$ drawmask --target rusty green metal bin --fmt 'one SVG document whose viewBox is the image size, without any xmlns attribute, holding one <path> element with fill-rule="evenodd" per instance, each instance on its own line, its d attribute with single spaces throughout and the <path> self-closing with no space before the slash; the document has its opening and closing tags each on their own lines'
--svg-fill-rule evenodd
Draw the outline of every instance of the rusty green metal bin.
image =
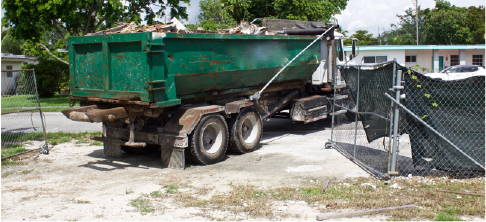
<svg viewBox="0 0 486 222">
<path fill-rule="evenodd" d="M 211 34 L 187 34 L 144 32 L 139 33 L 115 34 L 69 38 L 71 93 L 71 99 L 98 102 L 145 105 L 152 108 L 172 106 L 181 104 L 181 100 L 228 94 L 247 91 L 260 88 L 265 84 L 288 62 L 314 40 L 316 36 L 278 36 Z M 291 64 L 274 82 L 279 83 L 296 81 L 303 82 L 308 80 L 319 65 L 320 57 L 320 44 L 314 44 Z"/>
</svg>

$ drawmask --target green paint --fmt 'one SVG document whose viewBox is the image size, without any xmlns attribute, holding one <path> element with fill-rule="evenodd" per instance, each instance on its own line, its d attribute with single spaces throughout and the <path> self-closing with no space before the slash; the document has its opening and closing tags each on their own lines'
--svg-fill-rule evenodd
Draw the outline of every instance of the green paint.
<svg viewBox="0 0 486 222">
<path fill-rule="evenodd" d="M 141 33 L 130 33 L 96 36 L 74 37 L 69 38 L 70 59 L 71 63 L 71 95 L 76 99 L 92 97 L 138 101 L 143 105 L 152 104 L 152 107 L 159 107 L 171 106 L 180 104 L 182 98 L 193 98 L 211 95 L 216 91 L 221 94 L 225 92 L 236 92 L 261 86 L 266 83 L 289 61 L 316 38 L 314 37 L 289 36 L 229 35 L 213 34 Z M 307 81 L 318 67 L 320 59 L 320 43 L 312 46 L 291 64 L 274 82 L 293 81 Z"/>
</svg>

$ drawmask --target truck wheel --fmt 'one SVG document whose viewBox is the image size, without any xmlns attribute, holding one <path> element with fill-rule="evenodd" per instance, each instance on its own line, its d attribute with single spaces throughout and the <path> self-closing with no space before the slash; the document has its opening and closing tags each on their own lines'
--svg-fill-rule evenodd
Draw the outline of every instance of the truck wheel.
<svg viewBox="0 0 486 222">
<path fill-rule="evenodd" d="M 229 150 L 239 153 L 246 153 L 254 151 L 257 148 L 261 138 L 262 132 L 262 122 L 259 114 L 251 107 L 247 107 L 241 111 L 238 115 L 230 120 L 230 135 Z"/>
<path fill-rule="evenodd" d="M 226 152 L 228 143 L 228 128 L 224 119 L 220 114 L 211 114 L 202 117 L 202 118 L 194 130 L 189 136 L 189 140 L 190 146 L 188 150 L 189 157 L 196 163 L 205 165 L 209 164 L 213 164 L 219 162 L 224 156 Z"/>
<path fill-rule="evenodd" d="M 104 142 L 104 154 L 110 157 L 120 157 L 122 156 L 122 152 L 121 145 L 117 145 L 110 143 L 108 143 Z"/>
</svg>

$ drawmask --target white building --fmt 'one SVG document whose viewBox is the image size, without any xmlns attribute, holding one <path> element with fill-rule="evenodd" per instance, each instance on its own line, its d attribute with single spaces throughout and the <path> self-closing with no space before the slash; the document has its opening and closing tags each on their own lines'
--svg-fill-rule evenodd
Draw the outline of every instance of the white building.
<svg viewBox="0 0 486 222">
<path fill-rule="evenodd" d="M 33 56 L 23 55 L 16 55 L 5 53 L 1 53 L 1 68 L 2 72 L 1 81 L 2 85 L 1 86 L 1 93 L 4 94 L 8 90 L 15 86 L 15 81 L 19 73 L 14 71 L 21 69 L 21 66 L 25 64 L 38 64 L 37 57 Z M 5 70 L 14 70 L 10 72 Z"/>
<path fill-rule="evenodd" d="M 354 60 L 355 64 L 378 63 L 395 60 L 403 66 L 408 67 L 414 66 L 418 64 L 421 68 L 427 68 L 427 72 L 438 72 L 441 70 L 450 66 L 459 65 L 485 65 L 485 45 L 390 45 L 386 45 L 382 46 L 359 46 L 359 55 Z M 350 52 L 352 48 L 347 46 L 343 48 L 345 52 Z"/>
</svg>

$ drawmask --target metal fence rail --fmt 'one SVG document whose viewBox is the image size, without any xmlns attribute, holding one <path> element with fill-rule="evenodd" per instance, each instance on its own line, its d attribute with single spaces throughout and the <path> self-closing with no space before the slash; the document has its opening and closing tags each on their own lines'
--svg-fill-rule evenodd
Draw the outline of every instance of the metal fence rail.
<svg viewBox="0 0 486 222">
<path fill-rule="evenodd" d="M 396 175 L 405 175 L 437 176 L 452 175 L 456 177 L 464 177 L 480 175 L 484 175 L 485 128 L 484 83 L 484 77 L 474 77 L 451 81 L 452 80 L 431 79 L 399 65 L 395 61 L 371 66 L 341 66 L 340 70 L 349 88 L 348 99 L 336 103 L 334 107 L 332 138 L 328 145 L 333 147 L 378 178 L 386 178 Z M 344 109 L 348 113 L 341 114 Z"/>
<path fill-rule="evenodd" d="M 4 151 L 11 149 L 24 150 L 26 146 L 40 146 L 45 154 L 49 153 L 47 144 L 44 119 L 38 95 L 35 71 L 33 70 L 1 70 L 2 83 L 1 92 L 2 99 L 1 104 L 1 134 L 2 160 Z"/>
</svg>

